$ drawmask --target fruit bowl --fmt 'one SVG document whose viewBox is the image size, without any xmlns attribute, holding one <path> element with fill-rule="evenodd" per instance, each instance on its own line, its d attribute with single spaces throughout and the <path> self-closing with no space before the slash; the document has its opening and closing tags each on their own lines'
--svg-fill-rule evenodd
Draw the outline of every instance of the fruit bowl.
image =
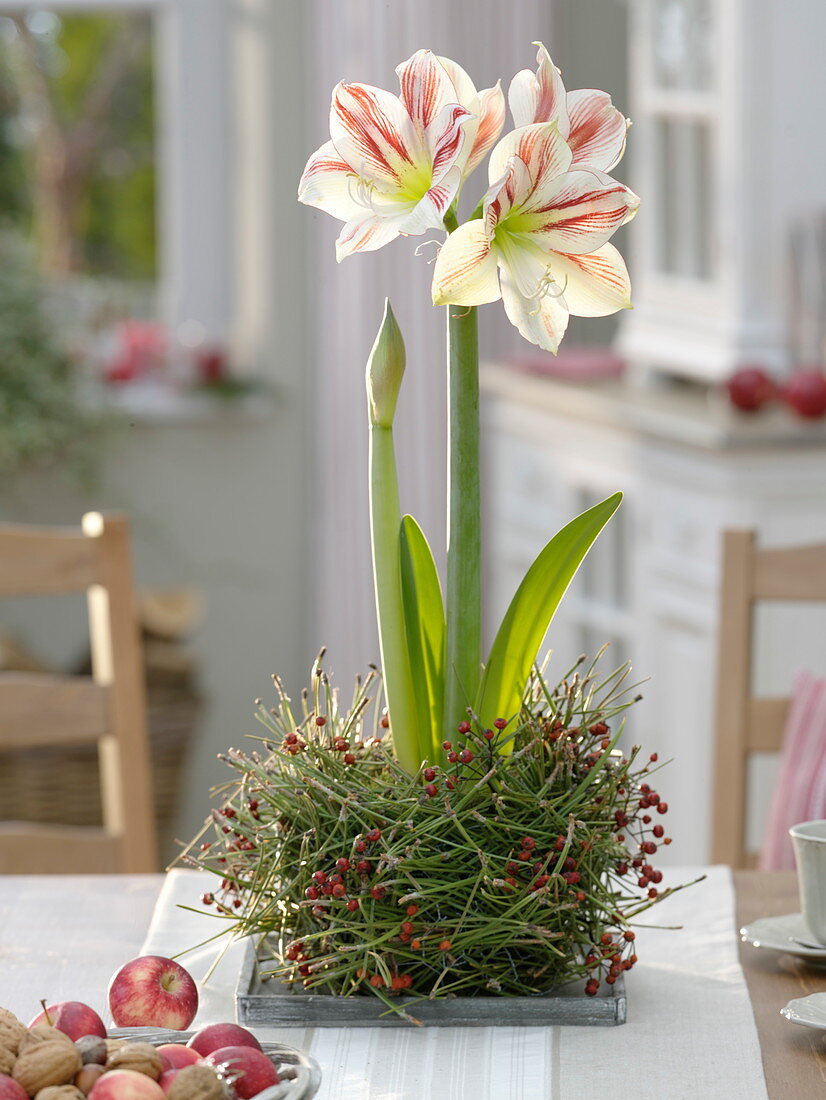
<svg viewBox="0 0 826 1100">
<path fill-rule="evenodd" d="M 282 1082 L 258 1094 L 255 1100 L 309 1100 L 317 1094 L 321 1079 L 321 1071 L 316 1061 L 307 1054 L 289 1046 L 275 1042 L 261 1042 L 262 1050 L 274 1062 Z M 154 1028 L 115 1028 L 108 1032 L 110 1037 L 150 1043 L 156 1045 L 171 1043 L 186 1043 L 195 1032 L 189 1031 L 178 1031 Z"/>
</svg>

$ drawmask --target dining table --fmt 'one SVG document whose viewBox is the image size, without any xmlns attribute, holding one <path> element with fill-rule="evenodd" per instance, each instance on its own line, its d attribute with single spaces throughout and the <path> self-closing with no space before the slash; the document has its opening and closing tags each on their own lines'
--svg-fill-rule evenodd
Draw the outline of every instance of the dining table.
<svg viewBox="0 0 826 1100">
<path fill-rule="evenodd" d="M 40 1001 L 76 1000 L 91 1004 L 104 1014 L 106 986 L 114 970 L 146 949 L 148 932 L 165 880 L 163 875 L 135 875 L 33 876 L 0 876 L 0 1005 L 15 1012 L 26 1022 L 38 1012 Z M 762 1059 L 766 1095 L 772 1100 L 799 1100 L 826 1096 L 826 1039 L 824 1033 L 791 1024 L 779 1012 L 790 999 L 826 991 L 826 969 L 817 969 L 798 958 L 762 951 L 739 941 L 738 928 L 756 919 L 795 911 L 798 905 L 796 878 L 792 872 L 735 871 L 732 877 L 735 903 L 729 931 L 732 947 L 739 942 L 739 961 L 746 984 L 760 1048 L 754 1047 L 754 1060 Z M 406 1100 L 422 1093 L 370 1082 L 371 1066 L 368 1058 L 363 1068 L 363 1080 L 332 1088 L 335 1067 L 320 1060 L 326 1079 L 321 1095 L 348 1100 L 364 1096 Z M 725 1065 L 718 1065 L 719 1092 L 707 1083 L 716 1079 L 714 1067 L 705 1066 L 702 1048 L 695 1053 L 705 1084 L 697 1088 L 689 1069 L 668 1096 L 656 1092 L 657 1100 L 675 1100 L 679 1097 L 706 1100 L 727 1096 Z M 627 1062 L 614 1058 L 618 1086 L 613 1095 L 625 1096 L 624 1075 L 629 1074 L 640 1094 L 654 1095 L 633 1068 L 642 1051 L 633 1049 L 641 1040 L 628 1024 Z M 513 1095 L 525 1100 L 574 1096 L 552 1079 L 532 1080 L 528 1074 Z M 461 1095 L 445 1072 L 444 1093 L 434 1086 L 429 1100 L 450 1100 Z M 588 1046 L 598 1058 L 605 1029 L 575 1029 L 592 1032 Z M 628 980 L 629 1020 L 634 1010 L 635 973 Z M 329 1047 L 330 1062 L 335 1062 L 335 1047 Z M 669 1050 L 662 1050 L 658 1057 L 669 1059 Z M 515 1033 L 541 1029 L 511 1029 Z M 403 1037 L 404 1028 L 392 1033 Z"/>
</svg>

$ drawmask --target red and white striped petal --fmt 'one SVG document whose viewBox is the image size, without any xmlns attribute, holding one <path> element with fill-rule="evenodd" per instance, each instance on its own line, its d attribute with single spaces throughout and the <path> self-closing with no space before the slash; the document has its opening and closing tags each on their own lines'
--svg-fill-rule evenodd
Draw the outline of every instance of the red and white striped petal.
<svg viewBox="0 0 826 1100">
<path fill-rule="evenodd" d="M 551 257 L 551 270 L 554 280 L 562 289 L 567 307 L 572 315 L 587 317 L 607 316 L 625 308 L 631 308 L 631 291 L 630 280 L 624 260 L 617 249 L 612 244 L 606 244 L 595 251 L 584 255 L 569 255 L 554 253 Z"/>
<path fill-rule="evenodd" d="M 381 89 L 366 85 L 341 83 L 334 89 L 330 117 L 330 129 L 332 141 L 339 155 L 357 174 L 394 189 L 402 188 L 406 181 L 427 167 L 422 143 L 405 108 L 398 97 Z"/>
<path fill-rule="evenodd" d="M 489 164 L 489 178 L 491 185 L 506 173 L 508 160 L 513 156 L 519 157 L 525 164 L 535 188 L 543 187 L 547 182 L 567 172 L 571 165 L 572 153 L 555 122 L 527 125 L 510 132 L 497 144 L 492 153 Z"/>
<path fill-rule="evenodd" d="M 508 318 L 525 339 L 545 350 L 556 353 L 567 328 L 569 315 L 564 298 L 553 288 L 540 297 L 527 298 L 520 294 L 513 276 L 504 265 L 499 273 L 503 303 Z"/>
<path fill-rule="evenodd" d="M 359 178 L 347 162 L 343 161 L 332 142 L 327 142 L 310 157 L 300 180 L 298 195 L 299 201 L 322 210 L 340 220 L 347 221 L 364 213 L 364 204 L 358 201 Z"/>
<path fill-rule="evenodd" d="M 499 82 L 494 87 L 479 92 L 479 116 L 477 128 L 470 154 L 467 161 L 464 173 L 466 178 L 479 165 L 499 137 L 505 121 L 505 99 Z"/>
<path fill-rule="evenodd" d="M 512 156 L 507 162 L 504 176 L 490 187 L 483 200 L 483 216 L 488 235 L 492 237 L 497 225 L 507 217 L 515 207 L 519 207 L 532 192 L 533 184 L 527 166 L 518 156 Z"/>
<path fill-rule="evenodd" d="M 403 211 L 395 215 L 362 213 L 360 217 L 354 218 L 343 226 L 336 243 L 336 258 L 339 263 L 344 259 L 356 252 L 375 251 L 395 239 L 402 231 L 402 227 L 409 212 Z"/>
<path fill-rule="evenodd" d="M 397 67 L 396 72 L 399 78 L 401 91 L 401 101 L 414 124 L 422 134 L 446 106 L 462 101 L 457 99 L 454 84 L 441 60 L 429 50 L 421 49 Z"/>
<path fill-rule="evenodd" d="M 418 235 L 431 229 L 444 230 L 444 215 L 458 192 L 463 177 L 459 166 L 454 166 L 442 179 L 428 191 L 404 219 L 400 231 L 403 235 Z"/>
<path fill-rule="evenodd" d="M 472 140 L 465 132 L 465 127 L 472 124 L 475 129 L 476 121 L 466 109 L 460 105 L 454 103 L 446 105 L 431 122 L 425 132 L 424 139 L 432 166 L 432 182 L 437 183 L 455 166 L 464 169 Z"/>
<path fill-rule="evenodd" d="M 496 301 L 501 296 L 497 271 L 497 260 L 482 220 L 476 219 L 460 226 L 450 235 L 440 249 L 434 268 L 432 288 L 433 305 L 453 304 L 461 306 L 473 306 Z"/>
<path fill-rule="evenodd" d="M 565 88 L 559 71 L 554 64 L 546 48 L 540 43 L 534 43 L 538 48 L 537 59 L 538 67 L 536 73 L 529 70 L 522 70 L 514 77 L 509 88 L 508 99 L 515 127 L 519 128 L 533 123 L 556 121 L 563 137 L 568 137 L 569 125 Z"/>
<path fill-rule="evenodd" d="M 570 131 L 568 139 L 573 155 L 573 166 L 608 171 L 618 163 L 624 152 L 629 122 L 612 103 L 610 96 L 604 92 L 588 88 L 567 93 L 567 106 L 570 118 Z"/>
<path fill-rule="evenodd" d="M 639 205 L 639 199 L 631 190 L 603 173 L 579 170 L 572 170 L 537 187 L 520 209 L 518 231 L 529 235 L 544 248 L 566 253 L 580 254 L 594 251 L 606 243 L 614 231 L 633 217 Z"/>
</svg>

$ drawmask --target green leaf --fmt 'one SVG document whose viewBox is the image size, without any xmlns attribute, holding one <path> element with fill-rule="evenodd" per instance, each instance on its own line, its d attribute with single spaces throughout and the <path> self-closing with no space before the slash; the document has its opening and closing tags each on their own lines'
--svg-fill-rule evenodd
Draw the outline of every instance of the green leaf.
<svg viewBox="0 0 826 1100">
<path fill-rule="evenodd" d="M 593 543 L 621 502 L 622 494 L 617 493 L 580 515 L 554 536 L 532 564 L 513 598 L 494 641 L 480 684 L 476 712 L 483 727 L 491 727 L 497 718 L 511 719 L 519 710 L 523 694 L 537 650 L 570 583 Z M 507 743 L 501 751 L 510 751 Z"/>
<path fill-rule="evenodd" d="M 444 695 L 445 614 L 440 583 L 433 556 L 425 535 L 413 517 L 405 515 L 402 520 L 400 534 L 400 559 L 402 596 L 409 662 L 420 724 L 419 741 L 421 756 L 433 762 L 439 759 Z"/>
</svg>

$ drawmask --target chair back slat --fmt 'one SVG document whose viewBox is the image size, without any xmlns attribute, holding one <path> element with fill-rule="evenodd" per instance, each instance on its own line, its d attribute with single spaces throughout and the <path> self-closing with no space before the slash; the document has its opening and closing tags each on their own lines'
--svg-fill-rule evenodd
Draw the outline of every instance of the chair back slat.
<svg viewBox="0 0 826 1100">
<path fill-rule="evenodd" d="M 759 549 L 752 530 L 731 530 L 724 533 L 719 619 L 712 854 L 714 861 L 741 868 L 755 865 L 752 855 L 747 852 L 745 834 L 748 759 L 753 752 L 779 752 L 790 705 L 790 699 L 754 697 L 752 689 L 754 610 L 760 601 L 826 601 L 826 543 L 788 548 Z"/>
<path fill-rule="evenodd" d="M 749 752 L 775 753 L 781 750 L 783 733 L 791 702 L 790 698 L 750 698 L 748 707 L 747 748 Z"/>
<path fill-rule="evenodd" d="M 47 826 L 25 823 L 0 823 L 0 866 L 5 874 L 29 874 L 35 871 L 39 874 L 90 873 L 118 873 L 122 868 L 119 838 L 111 836 L 102 829 L 85 827 Z"/>
<path fill-rule="evenodd" d="M 95 683 L 91 678 L 24 673 L 0 673 L 0 746 L 8 750 L 81 745 L 97 742 L 108 730 L 107 689 Z"/>
<path fill-rule="evenodd" d="M 5 823 L 0 825 L 0 873 L 103 872 L 141 873 L 157 870 L 156 844 L 142 658 L 133 583 L 128 523 L 124 517 L 87 513 L 79 532 L 0 525 L 0 596 L 87 590 L 93 677 L 80 678 L 13 675 L 0 677 L 0 750 L 66 747 L 97 742 L 103 815 L 102 829 Z"/>
<path fill-rule="evenodd" d="M 94 583 L 99 573 L 98 545 L 78 531 L 58 529 L 37 529 L 15 525 L 3 525 L 0 529 L 0 597 L 61 593 L 84 590 Z"/>
<path fill-rule="evenodd" d="M 815 545 L 785 549 L 755 549 L 754 554 L 754 575 L 753 598 L 759 600 L 817 601 L 826 599 L 826 543 Z"/>
</svg>

